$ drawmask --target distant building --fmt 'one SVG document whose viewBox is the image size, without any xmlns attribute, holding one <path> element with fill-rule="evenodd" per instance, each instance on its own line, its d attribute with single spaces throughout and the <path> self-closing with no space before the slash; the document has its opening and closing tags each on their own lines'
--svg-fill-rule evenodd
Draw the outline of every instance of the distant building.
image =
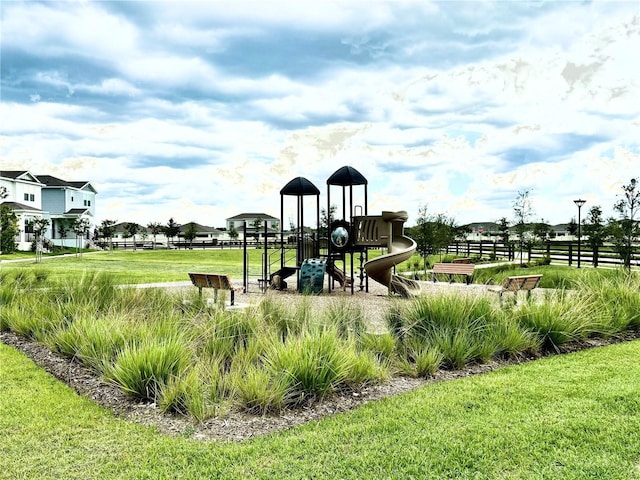
<svg viewBox="0 0 640 480">
<path fill-rule="evenodd" d="M 33 220 L 41 218 L 50 220 L 50 224 L 45 233 L 45 237 L 51 240 L 55 246 L 75 246 L 76 236 L 70 229 L 71 222 L 77 219 L 86 218 L 90 221 L 95 214 L 95 197 L 97 192 L 90 182 L 70 182 L 47 175 L 35 175 L 28 171 L 0 171 L 0 186 L 6 188 L 8 197 L 0 201 L 11 208 L 18 218 L 19 233 L 15 239 L 19 250 L 29 250 L 34 239 Z M 60 235 L 61 226 L 65 226 L 66 233 L 63 239 Z"/>
<path fill-rule="evenodd" d="M 267 221 L 267 237 L 275 237 L 279 236 L 280 228 L 280 220 L 270 215 L 263 213 L 243 213 L 226 219 L 226 223 L 227 233 L 234 229 L 238 234 L 238 239 L 242 240 L 246 234 L 247 238 L 251 237 L 257 239 L 264 238 L 264 222 Z M 248 231 L 244 232 L 244 226 L 246 221 L 246 230 Z"/>
</svg>

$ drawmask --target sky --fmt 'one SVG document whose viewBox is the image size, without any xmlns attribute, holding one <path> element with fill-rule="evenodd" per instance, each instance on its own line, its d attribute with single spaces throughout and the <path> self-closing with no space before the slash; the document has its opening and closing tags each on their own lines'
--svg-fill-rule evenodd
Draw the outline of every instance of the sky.
<svg viewBox="0 0 640 480">
<path fill-rule="evenodd" d="M 584 198 L 583 216 L 595 204 L 609 217 L 625 183 L 640 173 L 640 2 L 370 1 L 46 1 L 1 1 L 0 169 L 53 175 L 69 181 L 90 181 L 97 190 L 95 224 L 107 219 L 123 222 L 196 222 L 210 226 L 224 226 L 226 218 L 246 212 L 262 212 L 280 218 L 281 190 L 293 178 L 306 177 L 321 191 L 320 206 L 327 207 L 327 179 L 342 166 L 352 166 L 367 178 L 368 214 L 404 210 L 409 214 L 408 226 L 415 224 L 420 209 L 450 216 L 459 224 L 514 219 L 513 203 L 520 192 L 530 192 L 532 220 L 559 224 L 578 216 L 573 199 Z M 285 223 L 296 217 L 297 198 L 284 196 Z M 330 187 L 331 203 L 342 204 L 342 188 Z M 364 187 L 353 187 L 355 206 L 364 204 Z M 316 209 L 314 196 L 302 199 L 306 214 Z"/>
</svg>

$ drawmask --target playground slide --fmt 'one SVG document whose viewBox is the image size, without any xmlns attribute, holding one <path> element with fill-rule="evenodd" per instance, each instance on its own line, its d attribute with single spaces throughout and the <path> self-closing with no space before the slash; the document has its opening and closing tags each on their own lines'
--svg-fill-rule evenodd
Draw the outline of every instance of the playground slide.
<svg viewBox="0 0 640 480">
<path fill-rule="evenodd" d="M 345 273 L 341 270 L 335 264 L 331 264 L 331 266 L 327 265 L 327 272 L 331 278 L 335 279 L 343 289 L 351 285 L 351 278 L 345 275 Z"/>
<path fill-rule="evenodd" d="M 374 280 L 388 287 L 390 293 L 394 293 L 404 297 L 410 297 L 416 295 L 420 292 L 420 286 L 418 282 L 392 273 L 394 267 L 410 258 L 416 250 L 416 244 L 414 240 L 403 235 L 403 224 L 408 218 L 406 212 L 383 212 L 383 221 L 392 223 L 391 234 L 388 244 L 388 253 L 365 263 L 364 268 L 368 276 Z"/>
</svg>

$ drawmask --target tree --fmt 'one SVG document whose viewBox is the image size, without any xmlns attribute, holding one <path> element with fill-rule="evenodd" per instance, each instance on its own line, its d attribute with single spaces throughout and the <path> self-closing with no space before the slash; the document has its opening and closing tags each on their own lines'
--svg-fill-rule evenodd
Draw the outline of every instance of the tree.
<svg viewBox="0 0 640 480">
<path fill-rule="evenodd" d="M 443 214 L 431 214 L 428 212 L 427 205 L 419 206 L 419 213 L 416 226 L 410 229 L 409 233 L 416 242 L 418 253 L 422 256 L 425 269 L 428 264 L 428 256 L 437 254 L 453 240 L 454 235 L 455 221 Z"/>
<path fill-rule="evenodd" d="M 538 242 L 543 243 L 547 242 L 552 237 L 553 233 L 553 228 L 547 223 L 542 218 L 541 221 L 534 224 L 533 229 L 533 235 Z"/>
<path fill-rule="evenodd" d="M 35 241 L 36 263 L 40 262 L 42 258 L 44 238 L 46 229 L 50 224 L 50 220 L 43 218 L 37 218 L 33 220 L 33 229 L 35 236 Z"/>
<path fill-rule="evenodd" d="M 149 230 L 153 237 L 153 248 L 155 249 L 156 240 L 156 236 L 161 233 L 162 233 L 163 230 L 163 226 L 158 222 L 151 222 L 146 226 Z"/>
<path fill-rule="evenodd" d="M 178 234 L 180 230 L 180 225 L 175 222 L 173 218 L 174 217 L 171 217 L 168 222 L 164 229 L 165 234 L 170 241 L 173 242 L 174 236 L 175 238 Z M 169 244 L 166 246 L 169 247 Z"/>
<path fill-rule="evenodd" d="M 578 233 L 578 225 L 576 221 L 575 217 L 572 217 L 568 224 L 567 229 L 569 234 L 575 237 Z"/>
<path fill-rule="evenodd" d="M 520 256 L 520 263 L 523 264 L 523 256 L 524 246 L 530 242 L 531 238 L 530 228 L 531 230 L 530 220 L 533 215 L 532 203 L 530 197 L 530 190 L 519 191 L 517 196 L 513 203 L 514 221 L 516 233 L 518 237 Z"/>
<path fill-rule="evenodd" d="M 193 240 L 196 238 L 197 234 L 197 227 L 195 223 L 191 222 L 187 224 L 185 228 L 184 233 L 185 240 L 189 241 L 189 248 L 192 249 L 193 247 Z"/>
<path fill-rule="evenodd" d="M 115 220 L 110 220 L 106 219 L 101 222 L 100 231 L 101 236 L 108 241 L 109 247 L 109 251 L 112 252 L 113 250 L 113 242 L 112 240 L 116 230 L 115 226 L 116 222 Z"/>
<path fill-rule="evenodd" d="M 633 252 L 634 243 L 640 239 L 640 222 L 635 219 L 640 209 L 640 186 L 637 178 L 632 178 L 628 184 L 623 186 L 622 198 L 614 204 L 614 210 L 619 213 L 620 218 L 611 222 L 611 230 L 613 243 L 623 263 L 624 267 L 630 271 Z"/>
<path fill-rule="evenodd" d="M 76 256 L 81 256 L 81 249 L 83 240 L 87 235 L 90 227 L 90 223 L 88 219 L 84 218 L 75 218 L 71 224 L 71 229 L 76 236 Z"/>
<path fill-rule="evenodd" d="M 466 240 L 469 235 L 473 232 L 472 228 L 468 225 L 463 225 L 465 226 L 458 226 L 454 227 L 452 232 L 452 236 L 455 240 L 464 241 Z"/>
<path fill-rule="evenodd" d="M 17 246 L 15 238 L 19 231 L 18 226 L 18 219 L 13 210 L 8 205 L 0 204 L 0 253 L 12 253 L 16 250 Z M 6 187 L 0 187 L 0 200 L 8 197 L 8 192 Z"/>
<path fill-rule="evenodd" d="M 237 230 L 234 226 L 231 226 L 229 230 L 229 237 L 230 237 L 232 241 L 236 241 L 239 235 L 238 231 Z"/>
<path fill-rule="evenodd" d="M 508 219 L 506 217 L 502 217 L 497 221 L 498 227 L 498 231 L 500 235 L 502 241 L 505 246 L 509 243 L 510 231 L 509 229 L 510 227 Z"/>
<path fill-rule="evenodd" d="M 329 238 L 329 233 L 330 219 L 335 220 L 335 216 L 337 209 L 337 205 L 332 204 L 329 209 L 329 214 L 327 214 L 327 210 L 325 208 L 321 208 L 320 213 L 319 238 Z"/>
<path fill-rule="evenodd" d="M 59 237 L 62 241 L 62 245 L 64 248 L 64 240 L 66 239 L 68 230 L 69 230 L 68 225 L 66 220 L 62 219 L 60 219 L 58 223 L 58 225 L 57 232 Z"/>
<path fill-rule="evenodd" d="M 136 251 L 136 245 L 135 236 L 140 229 L 140 225 L 134 222 L 133 222 L 123 224 L 123 236 L 126 240 L 126 238 L 133 237 L 133 250 Z M 126 248 L 126 241 L 125 243 L 125 250 Z"/>
<path fill-rule="evenodd" d="M 260 232 L 262 231 L 263 225 L 263 220 L 259 218 L 256 218 L 252 223 L 252 228 L 254 232 L 253 236 L 256 242 L 259 240 Z"/>
<path fill-rule="evenodd" d="M 604 243 L 608 235 L 608 232 L 602 216 L 602 211 L 601 207 L 596 205 L 590 208 L 587 218 L 583 222 L 582 231 L 587 238 L 587 242 L 590 246 L 593 252 L 594 267 L 598 267 L 598 250 Z"/>
</svg>

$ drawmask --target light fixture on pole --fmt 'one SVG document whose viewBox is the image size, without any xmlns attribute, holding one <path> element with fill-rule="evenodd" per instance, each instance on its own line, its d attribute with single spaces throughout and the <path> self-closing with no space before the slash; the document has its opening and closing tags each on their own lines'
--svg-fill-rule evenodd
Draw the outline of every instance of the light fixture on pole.
<svg viewBox="0 0 640 480">
<path fill-rule="evenodd" d="M 581 208 L 586 202 L 587 201 L 580 199 L 574 200 L 574 202 L 577 205 L 578 209 L 578 257 L 577 268 L 580 268 L 581 264 Z"/>
</svg>

